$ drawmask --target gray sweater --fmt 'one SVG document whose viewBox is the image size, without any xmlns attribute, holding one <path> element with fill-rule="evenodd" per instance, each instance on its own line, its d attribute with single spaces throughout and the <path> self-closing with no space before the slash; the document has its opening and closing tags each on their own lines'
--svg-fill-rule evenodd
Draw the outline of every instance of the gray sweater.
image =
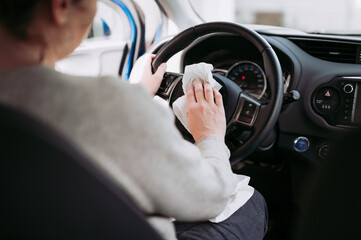
<svg viewBox="0 0 361 240">
<path fill-rule="evenodd" d="M 89 161 L 97 166 L 132 197 L 137 204 L 145 213 L 172 217 L 178 220 L 189 221 L 205 220 L 219 214 L 223 209 L 234 188 L 229 160 L 229 151 L 222 140 L 214 136 L 204 137 L 196 146 L 184 140 L 174 125 L 174 116 L 170 110 L 160 106 L 154 102 L 143 86 L 127 84 L 116 78 L 108 77 L 99 78 L 70 76 L 57 72 L 51 68 L 38 65 L 0 74 L 0 102 L 27 113 L 59 130 L 76 147 L 89 156 Z M 170 218 L 150 217 L 148 221 L 167 239 L 176 239 Z"/>
</svg>

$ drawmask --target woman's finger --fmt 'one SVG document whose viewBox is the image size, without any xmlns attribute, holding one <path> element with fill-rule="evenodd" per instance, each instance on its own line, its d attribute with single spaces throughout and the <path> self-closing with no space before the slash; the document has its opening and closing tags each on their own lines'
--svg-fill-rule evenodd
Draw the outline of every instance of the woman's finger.
<svg viewBox="0 0 361 240">
<path fill-rule="evenodd" d="M 222 96 L 219 92 L 218 90 L 214 89 L 213 90 L 214 97 L 215 99 L 215 103 L 218 107 L 222 106 L 223 108 L 223 101 Z"/>
<path fill-rule="evenodd" d="M 203 82 L 204 92 L 205 100 L 210 103 L 214 103 L 214 98 L 213 89 L 211 85 L 207 82 Z"/>
<path fill-rule="evenodd" d="M 198 79 L 195 79 L 193 85 L 194 85 L 194 89 L 196 102 L 200 102 L 204 101 L 204 93 L 202 81 L 200 78 L 196 78 Z"/>
<path fill-rule="evenodd" d="M 194 91 L 193 85 L 191 84 L 190 83 L 187 87 L 187 91 L 186 94 L 188 106 L 196 102 Z"/>
<path fill-rule="evenodd" d="M 154 77 L 155 76 L 160 79 L 163 79 L 163 77 L 166 71 L 167 66 L 166 63 L 162 63 L 158 68 L 156 72 L 154 73 Z"/>
</svg>

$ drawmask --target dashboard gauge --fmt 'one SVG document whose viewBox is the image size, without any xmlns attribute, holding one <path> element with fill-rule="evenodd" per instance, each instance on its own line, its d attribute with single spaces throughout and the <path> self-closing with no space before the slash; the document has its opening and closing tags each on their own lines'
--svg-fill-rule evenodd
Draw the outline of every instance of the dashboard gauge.
<svg viewBox="0 0 361 240">
<path fill-rule="evenodd" d="M 227 77 L 233 81 L 239 86 L 246 92 L 250 94 L 259 99 L 265 94 L 267 85 L 266 79 L 265 75 L 263 71 L 256 63 L 249 61 L 242 61 L 235 64 L 230 68 L 228 72 Z"/>
</svg>

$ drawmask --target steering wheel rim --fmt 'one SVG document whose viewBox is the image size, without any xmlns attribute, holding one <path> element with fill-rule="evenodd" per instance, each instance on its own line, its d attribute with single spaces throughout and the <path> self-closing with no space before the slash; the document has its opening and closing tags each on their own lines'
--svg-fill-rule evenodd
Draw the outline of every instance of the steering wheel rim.
<svg viewBox="0 0 361 240">
<path fill-rule="evenodd" d="M 231 149 L 231 156 L 230 160 L 232 164 L 240 161 L 251 154 L 264 140 L 273 129 L 277 121 L 282 106 L 283 92 L 282 70 L 277 56 L 271 46 L 263 37 L 253 30 L 242 25 L 225 22 L 211 22 L 198 25 L 187 29 L 177 35 L 160 49 L 153 61 L 151 70 L 155 71 L 161 63 L 168 61 L 175 54 L 189 46 L 194 41 L 203 36 L 214 33 L 230 33 L 243 38 L 256 47 L 262 56 L 264 64 L 264 68 L 267 81 L 270 91 L 270 98 L 267 104 L 262 104 L 241 90 L 239 94 L 249 101 L 257 105 L 257 110 L 254 123 L 252 126 L 252 134 L 245 142 L 235 149 Z M 238 100 L 237 108 L 233 114 L 237 114 L 237 119 L 245 103 L 243 103 L 239 106 L 240 99 Z M 215 76 L 217 81 L 222 81 L 227 84 L 231 80 L 221 76 Z M 235 126 L 229 123 L 227 127 L 227 130 Z"/>
</svg>

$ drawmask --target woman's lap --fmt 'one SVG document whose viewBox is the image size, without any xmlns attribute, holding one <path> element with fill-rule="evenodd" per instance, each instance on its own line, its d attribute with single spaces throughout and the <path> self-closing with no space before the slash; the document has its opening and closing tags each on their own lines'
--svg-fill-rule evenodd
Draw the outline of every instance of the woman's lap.
<svg viewBox="0 0 361 240">
<path fill-rule="evenodd" d="M 267 231 L 268 217 L 266 204 L 263 197 L 256 189 L 253 195 L 246 204 L 239 209 L 234 214 L 224 221 L 219 223 L 212 223 L 208 221 L 204 222 L 194 222 L 190 223 L 178 222 L 174 223 L 176 230 L 178 240 L 194 240 L 215 239 L 219 240 L 223 239 L 228 240 L 234 240 L 238 239 L 253 240 L 263 239 L 263 238 Z"/>
</svg>

